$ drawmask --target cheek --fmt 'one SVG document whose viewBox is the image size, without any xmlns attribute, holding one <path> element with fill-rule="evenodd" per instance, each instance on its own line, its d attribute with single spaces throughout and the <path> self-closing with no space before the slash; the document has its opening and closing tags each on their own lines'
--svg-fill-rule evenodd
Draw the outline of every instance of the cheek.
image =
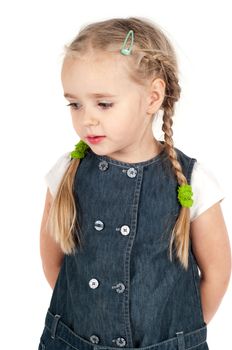
<svg viewBox="0 0 232 350">
<path fill-rule="evenodd" d="M 75 127 L 76 123 L 77 124 L 76 120 L 72 114 L 71 113 L 71 118 L 73 127 Z"/>
<path fill-rule="evenodd" d="M 77 117 L 72 114 L 71 113 L 71 118 L 73 127 L 77 133 L 80 129 L 80 124 Z"/>
<path fill-rule="evenodd" d="M 108 130 L 112 130 L 112 132 L 119 134 L 121 134 L 130 128 L 131 128 L 131 125 L 132 121 L 130 115 L 126 114 L 126 112 L 121 111 L 117 111 L 119 112 L 113 114 L 109 119 L 106 118 L 103 123 L 105 129 Z"/>
<path fill-rule="evenodd" d="M 123 129 L 128 126 L 131 127 L 132 127 L 131 123 L 133 123 L 134 116 L 136 111 L 136 107 L 129 103 L 126 103 L 124 106 L 123 103 L 120 107 L 115 110 L 110 119 L 112 121 L 112 125 L 116 126 L 119 128 Z"/>
</svg>

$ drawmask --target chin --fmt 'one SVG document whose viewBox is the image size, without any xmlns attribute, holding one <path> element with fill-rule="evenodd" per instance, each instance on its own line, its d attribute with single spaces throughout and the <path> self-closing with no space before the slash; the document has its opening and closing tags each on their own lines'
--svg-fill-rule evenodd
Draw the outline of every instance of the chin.
<svg viewBox="0 0 232 350">
<path fill-rule="evenodd" d="M 97 150 L 93 147 L 88 146 L 91 148 L 92 152 L 96 154 L 97 155 L 102 156 L 106 154 L 106 152 L 105 151 Z"/>
</svg>

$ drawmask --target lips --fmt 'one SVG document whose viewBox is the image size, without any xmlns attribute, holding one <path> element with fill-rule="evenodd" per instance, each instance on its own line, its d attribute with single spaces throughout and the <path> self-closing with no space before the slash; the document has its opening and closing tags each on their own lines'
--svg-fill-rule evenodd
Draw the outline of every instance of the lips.
<svg viewBox="0 0 232 350">
<path fill-rule="evenodd" d="M 104 137 L 104 135 L 87 135 L 87 138 L 102 137 Z"/>
<path fill-rule="evenodd" d="M 100 136 L 94 135 L 96 136 L 87 136 L 86 138 L 90 143 L 95 144 L 96 144 L 102 141 L 105 137 L 106 136 Z"/>
</svg>

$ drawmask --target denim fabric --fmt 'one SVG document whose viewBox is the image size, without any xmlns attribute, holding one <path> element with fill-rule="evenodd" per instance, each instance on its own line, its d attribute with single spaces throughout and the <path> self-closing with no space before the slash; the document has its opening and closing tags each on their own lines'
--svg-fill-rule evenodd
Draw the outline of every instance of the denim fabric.
<svg viewBox="0 0 232 350">
<path fill-rule="evenodd" d="M 208 350 L 206 339 L 207 326 L 204 321 L 200 296 L 200 279 L 199 272 L 190 241 L 189 252 L 189 266 L 187 271 L 182 267 L 173 250 L 173 262 L 169 260 L 168 249 L 171 232 L 181 207 L 177 199 L 177 181 L 169 158 L 164 150 L 150 160 L 137 163 L 127 163 L 112 159 L 107 156 L 98 156 L 90 149 L 82 160 L 74 178 L 74 192 L 80 226 L 77 230 L 82 242 L 81 247 L 77 247 L 73 255 L 65 255 L 46 316 L 44 329 L 40 341 L 39 349 L 62 349 L 97 350 L 123 347 L 131 349 L 145 347 L 150 350 L 183 350 L 187 349 L 200 350 Z M 193 166 L 196 159 L 191 158 L 175 147 L 184 174 L 190 184 Z"/>
</svg>

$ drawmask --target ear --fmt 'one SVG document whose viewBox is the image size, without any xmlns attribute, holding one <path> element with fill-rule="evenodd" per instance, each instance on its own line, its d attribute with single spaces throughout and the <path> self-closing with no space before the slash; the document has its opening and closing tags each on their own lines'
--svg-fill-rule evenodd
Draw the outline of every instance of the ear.
<svg viewBox="0 0 232 350">
<path fill-rule="evenodd" d="M 148 98 L 147 113 L 152 115 L 157 112 L 160 108 L 163 102 L 165 94 L 165 88 L 166 86 L 165 81 L 159 78 L 154 78 L 150 84 L 149 88 L 148 89 Z"/>
</svg>

